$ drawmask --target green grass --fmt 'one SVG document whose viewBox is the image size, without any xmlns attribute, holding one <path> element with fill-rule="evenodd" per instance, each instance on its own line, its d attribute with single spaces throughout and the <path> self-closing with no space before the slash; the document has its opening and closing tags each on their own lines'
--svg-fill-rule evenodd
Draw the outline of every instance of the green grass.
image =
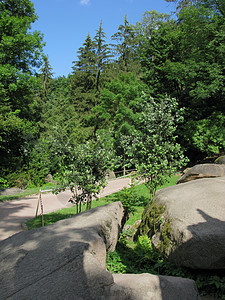
<svg viewBox="0 0 225 300">
<path fill-rule="evenodd" d="M 6 202 L 4 201 L 14 200 L 26 197 L 31 195 L 38 194 L 41 188 L 42 192 L 44 190 L 52 189 L 55 188 L 55 184 L 53 183 L 49 183 L 39 187 L 37 187 L 29 188 L 22 192 L 16 194 L 10 195 L 0 195 L 0 202 Z"/>
<path fill-rule="evenodd" d="M 130 218 L 127 222 L 128 225 L 132 225 L 135 221 L 141 219 L 144 208 L 148 203 L 150 198 L 149 196 L 149 192 L 147 188 L 143 183 L 139 185 L 135 186 L 135 190 L 138 196 L 138 202 L 136 207 L 135 205 L 135 210 L 134 214 L 131 214 Z M 76 210 L 75 206 L 70 208 L 66 208 L 44 215 L 44 222 L 45 226 L 52 224 L 60 220 L 68 218 L 73 216 L 76 214 Z M 98 207 L 115 201 L 119 201 L 120 192 L 118 192 L 108 196 L 92 201 L 92 208 Z M 39 217 L 29 220 L 26 223 L 28 229 L 38 228 L 42 226 L 42 220 L 40 215 Z M 175 175 L 169 179 L 169 182 L 159 188 L 165 187 L 169 186 L 174 185 L 179 176 Z M 82 205 L 82 211 L 86 210 L 85 209 L 86 205 Z"/>
</svg>

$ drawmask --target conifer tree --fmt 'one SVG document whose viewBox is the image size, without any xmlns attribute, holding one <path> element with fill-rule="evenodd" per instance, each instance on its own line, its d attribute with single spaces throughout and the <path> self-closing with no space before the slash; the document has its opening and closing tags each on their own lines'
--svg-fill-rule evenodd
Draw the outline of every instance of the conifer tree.
<svg viewBox="0 0 225 300">
<path fill-rule="evenodd" d="M 108 44 L 106 44 L 106 35 L 103 30 L 102 26 L 102 22 L 101 20 L 99 27 L 99 28 L 96 32 L 96 34 L 94 38 L 95 48 L 95 55 L 96 75 L 96 90 L 99 91 L 100 80 L 100 76 L 101 74 L 106 68 L 109 63 L 109 61 L 112 56 L 110 49 Z"/>
<path fill-rule="evenodd" d="M 111 38 L 112 40 L 117 42 L 118 43 L 113 45 L 113 46 L 115 50 L 115 53 L 118 57 L 118 62 L 120 66 L 121 69 L 126 72 L 127 71 L 131 71 L 129 67 L 131 63 L 133 60 L 135 43 L 134 38 L 135 37 L 133 28 L 129 23 L 127 19 L 127 15 L 125 15 L 124 24 L 119 26 L 118 29 L 117 33 L 113 34 Z"/>
<path fill-rule="evenodd" d="M 48 59 L 48 56 L 44 55 L 43 58 L 43 62 L 42 66 L 40 70 L 40 76 L 43 90 L 42 91 L 41 96 L 43 97 L 47 97 L 48 93 L 49 95 L 49 90 L 50 84 L 52 80 L 53 74 L 53 70 Z"/>
</svg>

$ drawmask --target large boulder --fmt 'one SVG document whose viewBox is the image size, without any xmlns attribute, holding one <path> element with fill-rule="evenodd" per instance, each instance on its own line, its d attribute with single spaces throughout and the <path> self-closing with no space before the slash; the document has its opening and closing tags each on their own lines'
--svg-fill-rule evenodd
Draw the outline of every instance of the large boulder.
<svg viewBox="0 0 225 300">
<path fill-rule="evenodd" d="M 98 299 L 105 300 L 152 299 L 156 300 L 169 299 L 185 299 L 190 300 L 197 299 L 198 295 L 194 281 L 187 279 L 146 275 L 134 275 L 130 281 L 131 285 L 129 286 L 125 277 L 123 281 L 116 275 L 115 277 L 105 269 L 106 249 L 113 251 L 116 245 L 123 215 L 122 203 L 118 202 L 84 212 L 69 219 L 60 221 L 50 226 L 20 233 L 0 242 L 0 299 L 68 299 L 93 300 Z M 183 297 L 185 289 L 187 297 Z M 173 298 L 169 297 L 170 294 L 176 296 Z M 168 298 L 164 297 L 165 291 Z M 144 287 L 142 293 L 140 287 Z M 146 295 L 152 296 L 146 299 Z"/>
<path fill-rule="evenodd" d="M 100 299 L 103 293 L 104 287 L 109 286 L 114 282 L 111 274 L 105 270 L 106 249 L 114 251 L 120 230 L 120 226 L 123 215 L 123 209 L 121 203 L 117 202 L 109 205 L 91 210 L 77 215 L 72 218 L 60 221 L 52 225 L 34 230 L 19 233 L 5 240 L 0 243 L 0 299 L 67 299 Z"/>
<path fill-rule="evenodd" d="M 156 194 L 155 202 L 158 207 L 163 207 L 161 219 L 169 220 L 168 227 L 170 227 L 169 234 L 170 244 L 165 252 L 168 256 L 169 260 L 176 264 L 176 265 L 199 269 L 225 269 L 225 177 L 210 179 L 201 179 L 159 190 Z M 162 239 L 160 232 L 164 229 L 161 223 L 159 230 L 153 237 L 153 241 Z M 145 215 L 149 214 L 147 210 Z"/>
<path fill-rule="evenodd" d="M 138 275 L 134 274 L 115 274 L 113 275 L 115 283 L 111 289 L 111 295 L 116 296 L 112 299 L 121 299 L 121 294 L 123 297 L 122 299 L 132 299 L 161 300 L 189 300 L 187 299 L 198 300 L 198 294 L 196 286 L 193 280 L 176 277 L 164 276 L 158 276 L 146 273 Z"/>
<path fill-rule="evenodd" d="M 225 176 L 225 165 L 219 164 L 199 164 L 187 170 L 183 176 L 178 179 L 176 183 L 178 184 L 180 183 L 184 183 L 193 180 L 204 178 L 208 178 L 221 177 Z"/>
</svg>

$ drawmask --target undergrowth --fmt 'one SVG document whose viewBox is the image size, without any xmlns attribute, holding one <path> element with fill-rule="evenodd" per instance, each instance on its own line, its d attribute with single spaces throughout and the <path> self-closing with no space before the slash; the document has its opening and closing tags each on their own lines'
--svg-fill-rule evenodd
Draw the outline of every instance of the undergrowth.
<svg viewBox="0 0 225 300">
<path fill-rule="evenodd" d="M 225 270 L 215 270 L 211 271 L 207 270 L 195 270 L 183 267 L 178 267 L 162 258 L 159 253 L 155 252 L 151 244 L 150 239 L 146 236 L 139 236 L 137 242 L 129 242 L 126 235 L 122 234 L 118 242 L 116 250 L 112 253 L 108 252 L 106 262 L 107 270 L 113 273 L 131 273 L 135 274 L 148 273 L 159 275 L 174 276 L 192 279 L 195 281 L 200 295 L 211 295 L 221 300 L 225 298 Z"/>
</svg>

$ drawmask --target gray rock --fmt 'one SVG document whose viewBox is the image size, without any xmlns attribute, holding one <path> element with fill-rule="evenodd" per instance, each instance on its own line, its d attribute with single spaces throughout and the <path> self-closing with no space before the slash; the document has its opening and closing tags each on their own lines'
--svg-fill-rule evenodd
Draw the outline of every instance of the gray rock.
<svg viewBox="0 0 225 300">
<path fill-rule="evenodd" d="M 54 177 L 50 174 L 48 174 L 45 179 L 45 182 L 48 183 L 52 183 L 57 184 L 57 181 L 52 178 Z"/>
<path fill-rule="evenodd" d="M 187 170 L 183 176 L 177 180 L 176 184 L 183 183 L 184 183 L 192 180 L 204 178 L 209 178 L 220 177 L 225 176 L 225 165 L 213 164 L 198 164 L 200 165 L 195 165 L 195 166 Z"/>
<path fill-rule="evenodd" d="M 111 290 L 111 295 L 108 299 L 113 300 L 122 299 L 155 300 L 195 300 L 199 299 L 197 289 L 194 281 L 189 279 L 171 277 L 167 276 L 158 276 L 150 274 L 142 274 L 138 275 L 134 274 L 115 274 L 113 275 L 115 283 Z M 120 296 L 123 295 L 123 298 Z"/>
<path fill-rule="evenodd" d="M 106 180 L 111 180 L 116 178 L 116 176 L 114 172 L 115 171 L 109 170 L 108 169 L 108 173 L 106 177 Z"/>
<path fill-rule="evenodd" d="M 225 156 L 222 156 L 218 157 L 215 161 L 216 164 L 225 164 Z"/>
<path fill-rule="evenodd" d="M 195 284 L 190 280 L 170 277 L 154 276 L 149 274 L 137 275 L 112 275 L 105 269 L 106 249 L 113 251 L 115 249 L 123 213 L 122 203 L 118 202 L 88 211 L 46 227 L 20 233 L 0 242 L 0 299 L 54 299 L 99 300 L 158 299 L 162 300 L 179 299 L 193 300 L 198 298 Z"/>
<path fill-rule="evenodd" d="M 157 192 L 156 197 L 156 203 L 165 206 L 168 217 L 172 221 L 171 230 L 171 239 L 172 243 L 169 250 L 169 260 L 173 262 L 177 265 L 200 269 L 225 269 L 225 177 L 210 179 L 201 179 L 163 189 Z"/>
<path fill-rule="evenodd" d="M 5 240 L 0 243 L 0 299 L 89 299 L 102 299 L 104 288 L 113 284 L 113 278 L 111 274 L 105 270 L 106 249 L 113 251 L 117 242 L 123 211 L 121 203 L 117 202 L 85 212 L 72 218 L 60 221 L 52 225 L 34 230 L 19 233 Z"/>
</svg>

